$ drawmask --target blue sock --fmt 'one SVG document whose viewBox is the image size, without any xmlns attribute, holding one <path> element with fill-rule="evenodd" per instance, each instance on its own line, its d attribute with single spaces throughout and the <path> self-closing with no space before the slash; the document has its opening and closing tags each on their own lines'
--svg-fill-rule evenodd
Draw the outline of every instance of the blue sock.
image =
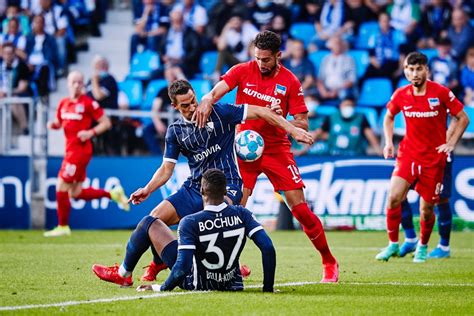
<svg viewBox="0 0 474 316">
<path fill-rule="evenodd" d="M 451 210 L 450 205 L 449 203 L 444 203 L 442 204 L 438 204 L 436 207 L 438 211 L 438 227 L 440 238 L 440 245 L 445 246 L 449 246 L 451 229 L 452 227 L 452 214 Z"/>
<path fill-rule="evenodd" d="M 131 235 L 126 248 L 126 252 L 125 257 L 123 262 L 123 266 L 127 271 L 132 272 L 137 264 L 140 258 L 151 245 L 151 241 L 148 235 L 149 226 L 157 219 L 151 216 L 145 216 L 139 223 L 136 228 Z"/>
<path fill-rule="evenodd" d="M 414 229 L 413 221 L 413 217 L 411 207 L 408 201 L 405 199 L 402 203 L 402 219 L 401 223 L 405 233 L 405 237 L 408 239 L 412 239 L 416 238 L 416 233 Z"/>
<path fill-rule="evenodd" d="M 165 246 L 161 254 L 162 262 L 164 262 L 168 267 L 171 270 L 175 263 L 177 258 L 178 240 L 174 240 L 169 243 L 169 244 Z"/>
<path fill-rule="evenodd" d="M 156 251 L 153 246 L 152 244 L 150 247 L 150 248 L 152 252 L 153 256 L 153 262 L 158 265 L 163 263 L 163 261 L 159 254 Z"/>
</svg>

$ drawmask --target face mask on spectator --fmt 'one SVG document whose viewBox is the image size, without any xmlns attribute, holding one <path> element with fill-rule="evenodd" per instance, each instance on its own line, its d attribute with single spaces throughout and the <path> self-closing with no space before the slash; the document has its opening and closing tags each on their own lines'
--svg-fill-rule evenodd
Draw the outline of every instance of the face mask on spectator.
<svg viewBox="0 0 474 316">
<path fill-rule="evenodd" d="M 105 71 L 100 71 L 99 74 L 100 77 L 102 78 L 107 76 L 109 74 Z"/>
<path fill-rule="evenodd" d="M 354 113 L 354 107 L 350 106 L 345 106 L 340 109 L 341 115 L 343 118 L 348 119 L 352 117 Z"/>
</svg>

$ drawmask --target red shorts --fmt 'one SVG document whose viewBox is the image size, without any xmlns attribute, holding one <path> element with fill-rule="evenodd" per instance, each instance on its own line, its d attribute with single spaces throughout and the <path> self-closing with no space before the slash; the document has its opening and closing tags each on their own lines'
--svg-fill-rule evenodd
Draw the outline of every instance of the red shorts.
<svg viewBox="0 0 474 316">
<path fill-rule="evenodd" d="M 442 190 L 442 184 L 445 166 L 445 162 L 429 167 L 424 166 L 416 162 L 409 158 L 397 158 L 395 168 L 392 175 L 401 177 L 411 184 L 413 184 L 416 180 L 415 190 L 427 203 L 437 203 L 439 200 L 439 195 Z"/>
<path fill-rule="evenodd" d="M 263 154 L 261 158 L 253 162 L 246 162 L 239 159 L 238 162 L 240 171 L 244 184 L 245 188 L 253 190 L 258 176 L 262 173 L 266 175 L 272 184 L 275 191 L 288 191 L 303 188 L 304 184 L 300 175 L 298 167 L 297 167 L 292 153 L 288 152 L 284 152 L 282 153 L 273 153 Z"/>
<path fill-rule="evenodd" d="M 86 178 L 86 172 L 87 166 L 91 158 L 91 157 L 79 161 L 72 162 L 65 159 L 62 162 L 61 167 L 58 173 L 58 177 L 62 179 L 67 183 L 79 182 L 83 182 Z"/>
</svg>

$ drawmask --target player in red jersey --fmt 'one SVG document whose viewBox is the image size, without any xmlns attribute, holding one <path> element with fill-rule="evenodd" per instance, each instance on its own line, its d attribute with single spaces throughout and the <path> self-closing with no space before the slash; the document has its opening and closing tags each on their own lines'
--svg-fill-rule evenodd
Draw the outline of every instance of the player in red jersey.
<svg viewBox="0 0 474 316">
<path fill-rule="evenodd" d="M 97 102 L 83 94 L 84 86 L 84 76 L 79 72 L 75 71 L 70 73 L 67 79 L 69 93 L 69 97 L 61 100 L 58 106 L 55 120 L 48 122 L 48 129 L 58 129 L 63 128 L 66 139 L 65 150 L 65 156 L 58 174 L 58 181 L 56 187 L 58 226 L 52 230 L 44 233 L 44 237 L 53 237 L 70 235 L 69 218 L 71 208 L 70 197 L 77 199 L 91 200 L 105 197 L 110 198 L 119 204 L 125 210 L 129 210 L 128 200 L 121 186 L 116 186 L 109 192 L 102 189 L 82 188 L 82 184 L 86 177 L 86 168 L 92 156 L 93 148 L 91 138 L 104 132 L 111 127 L 111 122 Z M 93 121 L 98 123 L 95 127 L 91 128 Z"/>
<path fill-rule="evenodd" d="M 254 61 L 239 64 L 231 68 L 208 94 L 203 97 L 195 115 L 198 126 L 204 126 L 214 103 L 231 90 L 238 86 L 236 104 L 254 104 L 264 107 L 268 106 L 284 117 L 290 114 L 295 118 L 290 122 L 299 128 L 308 129 L 308 111 L 304 101 L 304 96 L 302 87 L 295 75 L 280 63 L 281 55 L 280 47 L 281 43 L 279 36 L 270 31 L 263 31 L 256 36 L 255 41 Z M 244 162 L 239 160 L 239 165 L 244 184 L 244 190 L 241 204 L 245 205 L 254 188 L 258 175 L 263 173 L 269 178 L 275 190 L 282 193 L 293 215 L 301 224 L 308 237 L 316 248 L 321 253 L 324 269 L 322 283 L 338 282 L 338 263 L 330 251 L 321 221 L 309 208 L 306 202 L 303 190 L 304 184 L 290 149 L 291 145 L 286 133 L 283 129 L 272 126 L 262 120 L 245 121 L 239 126 L 239 130 L 254 130 L 261 134 L 265 142 L 265 148 L 262 157 L 254 162 Z"/>
<path fill-rule="evenodd" d="M 411 52 L 404 61 L 404 68 L 405 76 L 411 84 L 400 88 L 396 90 L 387 106 L 388 110 L 384 119 L 384 132 L 386 143 L 384 150 L 385 159 L 394 157 L 393 132 L 394 116 L 402 111 L 406 121 L 406 134 L 399 146 L 395 167 L 391 179 L 390 189 L 387 207 L 387 230 L 390 243 L 388 247 L 377 255 L 375 259 L 387 261 L 391 256 L 398 256 L 399 248 L 398 243 L 399 227 L 402 215 L 401 210 L 401 203 L 405 198 L 411 184 L 416 183 L 415 190 L 420 194 L 420 213 L 421 225 L 420 240 L 415 251 L 414 262 L 426 262 L 427 246 L 435 221 L 434 208 L 442 188 L 443 173 L 448 154 L 454 150 L 455 146 L 469 123 L 469 119 L 463 109 L 463 105 L 448 88 L 427 79 L 429 72 L 426 55 L 416 52 Z M 448 112 L 457 121 L 448 136 L 446 125 Z"/>
</svg>

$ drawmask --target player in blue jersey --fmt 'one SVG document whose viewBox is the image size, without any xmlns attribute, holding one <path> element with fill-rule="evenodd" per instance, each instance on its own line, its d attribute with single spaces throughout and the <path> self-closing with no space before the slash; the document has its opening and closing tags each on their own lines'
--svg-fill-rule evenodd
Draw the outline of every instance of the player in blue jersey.
<svg viewBox="0 0 474 316">
<path fill-rule="evenodd" d="M 182 117 L 169 126 L 165 141 L 165 150 L 163 162 L 146 186 L 135 191 L 128 200 L 134 204 L 139 204 L 148 198 L 150 194 L 166 183 L 170 179 L 180 153 L 187 158 L 191 174 L 178 191 L 165 199 L 146 217 L 140 222 L 129 240 L 124 261 L 120 266 L 106 267 L 95 265 L 94 272 L 102 279 L 126 286 L 132 285 L 131 274 L 141 256 L 146 250 L 141 243 L 142 239 L 135 236 L 147 236 L 149 218 L 158 218 L 167 225 L 177 224 L 185 216 L 202 210 L 203 204 L 200 192 L 200 185 L 202 173 L 208 169 L 215 168 L 222 170 L 226 176 L 227 184 L 226 203 L 238 205 L 242 196 L 242 181 L 240 177 L 234 151 L 235 125 L 249 119 L 263 119 L 269 123 L 284 129 L 296 140 L 305 143 L 312 143 L 311 135 L 302 129 L 294 126 L 269 108 L 247 105 L 216 104 L 204 128 L 198 128 L 191 119 L 198 105 L 194 91 L 188 81 L 178 79 L 169 86 L 169 94 L 173 106 L 181 113 Z M 156 274 L 168 266 L 151 246 L 154 255 L 154 259 L 141 279 L 145 281 L 152 281 L 156 279 Z"/>
<path fill-rule="evenodd" d="M 226 178 L 223 172 L 217 169 L 210 169 L 205 172 L 202 178 L 201 191 L 204 203 L 204 210 L 187 216 L 180 221 L 178 233 L 177 259 L 168 278 L 162 285 L 142 285 L 137 288 L 138 291 L 150 290 L 161 291 L 170 291 L 177 287 L 188 290 L 204 290 L 237 291 L 244 289 L 239 267 L 239 258 L 246 242 L 245 236 L 250 237 L 261 251 L 264 275 L 263 282 L 263 292 L 273 292 L 276 261 L 276 254 L 271 240 L 262 227 L 254 218 L 250 211 L 241 206 L 228 205 L 223 201 L 226 194 Z M 165 249 L 176 240 L 169 241 L 170 229 L 164 225 L 160 225 L 160 230 L 150 235 L 150 239 L 157 250 Z M 161 234 L 165 238 L 160 238 Z"/>
<path fill-rule="evenodd" d="M 446 258 L 450 257 L 450 235 L 452 227 L 452 213 L 449 198 L 451 197 L 452 185 L 452 155 L 448 156 L 448 157 L 444 171 L 443 183 L 439 201 L 436 205 L 435 210 L 437 211 L 438 231 L 440 238 L 439 245 L 428 254 L 428 258 Z M 405 240 L 400 249 L 399 256 L 403 257 L 415 251 L 418 241 L 414 227 L 412 210 L 407 200 L 402 201 L 402 219 L 401 223 L 405 233 Z"/>
</svg>

